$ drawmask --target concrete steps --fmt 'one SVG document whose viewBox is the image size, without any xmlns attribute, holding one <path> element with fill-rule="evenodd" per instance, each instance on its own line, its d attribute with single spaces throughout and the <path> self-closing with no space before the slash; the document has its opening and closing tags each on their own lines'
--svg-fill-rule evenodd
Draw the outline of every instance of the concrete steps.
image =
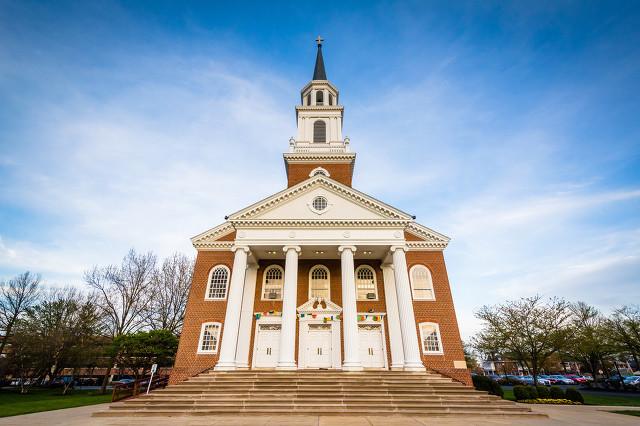
<svg viewBox="0 0 640 426">
<path fill-rule="evenodd" d="M 206 372 L 181 383 L 135 398 L 112 404 L 108 410 L 94 413 L 94 416 L 107 417 L 140 416 L 207 416 L 237 414 L 250 415 L 255 414 L 354 415 L 427 414 L 441 416 L 490 416 L 531 415 L 530 409 L 475 390 L 433 372 L 422 373 L 375 371 L 356 372 L 312 371 L 278 372 L 270 371 L 243 371 L 239 372 Z"/>
</svg>

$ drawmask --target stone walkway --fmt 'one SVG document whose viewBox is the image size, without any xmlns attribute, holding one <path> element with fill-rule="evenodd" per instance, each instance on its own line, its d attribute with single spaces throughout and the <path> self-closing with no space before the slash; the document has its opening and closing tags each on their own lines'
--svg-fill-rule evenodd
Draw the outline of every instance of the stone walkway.
<svg viewBox="0 0 640 426">
<path fill-rule="evenodd" d="M 542 426 L 561 425 L 602 425 L 611 426 L 640 424 L 638 417 L 607 413 L 611 410 L 640 409 L 636 407 L 570 406 L 532 406 L 535 412 L 547 414 L 550 418 L 530 417 L 526 418 L 508 417 L 488 419 L 478 419 L 474 417 L 456 418 L 417 416 L 247 416 L 183 417 L 92 418 L 91 414 L 95 411 L 106 410 L 109 404 L 66 409 L 4 418 L 0 418 L 0 425 L 23 426 L 54 426 L 58 425 L 73 426 L 150 426 L 313 426 L 402 426 L 453 425 L 469 426 L 480 425 L 538 425 Z"/>
</svg>

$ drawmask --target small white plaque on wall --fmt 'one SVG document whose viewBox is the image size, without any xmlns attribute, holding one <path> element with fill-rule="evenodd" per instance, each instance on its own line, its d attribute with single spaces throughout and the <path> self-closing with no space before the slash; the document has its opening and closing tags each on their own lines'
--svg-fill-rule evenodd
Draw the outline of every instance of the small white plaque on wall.
<svg viewBox="0 0 640 426">
<path fill-rule="evenodd" d="M 454 361 L 454 368 L 459 369 L 467 369 L 467 366 L 466 361 L 462 360 L 463 361 L 456 360 L 458 361 Z"/>
</svg>

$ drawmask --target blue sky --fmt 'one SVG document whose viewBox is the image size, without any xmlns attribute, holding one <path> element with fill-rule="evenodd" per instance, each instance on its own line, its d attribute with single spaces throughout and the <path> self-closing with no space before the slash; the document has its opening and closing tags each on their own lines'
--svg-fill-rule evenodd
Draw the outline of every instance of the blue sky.
<svg viewBox="0 0 640 426">
<path fill-rule="evenodd" d="M 317 34 L 324 36 L 328 78 L 339 87 L 345 110 L 345 130 L 358 154 L 354 187 L 418 216 L 420 222 L 452 237 L 445 255 L 464 337 L 478 328 L 472 312 L 483 304 L 539 293 L 587 301 L 607 310 L 640 299 L 640 6 L 635 2 L 321 2 L 220 2 L 0 2 L 0 278 L 6 279 L 26 269 L 38 272 L 52 285 L 82 285 L 82 272 L 94 264 L 116 263 L 130 247 L 166 255 L 176 250 L 193 254 L 188 238 L 221 222 L 224 216 L 283 188 L 285 179 L 281 156 L 295 130 L 294 111 L 300 88 L 311 79 Z"/>
</svg>

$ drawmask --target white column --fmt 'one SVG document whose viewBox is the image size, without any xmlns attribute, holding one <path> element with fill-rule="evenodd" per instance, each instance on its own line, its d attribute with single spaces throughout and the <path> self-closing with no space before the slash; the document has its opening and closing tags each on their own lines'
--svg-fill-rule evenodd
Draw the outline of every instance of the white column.
<svg viewBox="0 0 640 426">
<path fill-rule="evenodd" d="M 391 352 L 391 370 L 402 370 L 404 367 L 404 354 L 401 329 L 399 316 L 394 273 L 391 264 L 383 264 L 381 267 L 383 273 L 384 287 L 389 337 Z"/>
<path fill-rule="evenodd" d="M 245 246 L 234 246 L 232 249 L 235 253 L 234 261 L 227 299 L 227 306 L 223 328 L 219 362 L 215 365 L 215 370 L 235 370 L 236 366 L 235 360 L 240 318 L 243 291 L 249 248 Z"/>
<path fill-rule="evenodd" d="M 249 360 L 250 341 L 252 324 L 256 282 L 258 266 L 257 264 L 250 264 L 247 269 L 245 278 L 239 329 L 236 353 L 236 367 L 240 369 L 249 369 L 248 359 Z"/>
<path fill-rule="evenodd" d="M 279 361 L 278 359 L 277 369 L 290 370 L 296 369 L 295 354 L 296 322 L 298 263 L 298 255 L 301 250 L 299 246 L 286 246 L 282 249 L 286 254 L 285 267 L 283 297 L 282 316 L 282 321 L 280 338 Z"/>
<path fill-rule="evenodd" d="M 357 317 L 356 290 L 354 270 L 354 253 L 357 249 L 352 246 L 340 246 L 338 249 L 341 254 L 342 299 L 343 309 L 342 316 L 344 339 L 344 353 L 343 370 L 362 370 L 359 349 L 359 339 Z"/>
<path fill-rule="evenodd" d="M 393 265 L 397 299 L 404 354 L 404 369 L 412 371 L 423 371 L 425 368 L 420 356 L 413 304 L 407 266 L 404 246 L 392 246 L 391 250 L 393 254 Z"/>
</svg>

